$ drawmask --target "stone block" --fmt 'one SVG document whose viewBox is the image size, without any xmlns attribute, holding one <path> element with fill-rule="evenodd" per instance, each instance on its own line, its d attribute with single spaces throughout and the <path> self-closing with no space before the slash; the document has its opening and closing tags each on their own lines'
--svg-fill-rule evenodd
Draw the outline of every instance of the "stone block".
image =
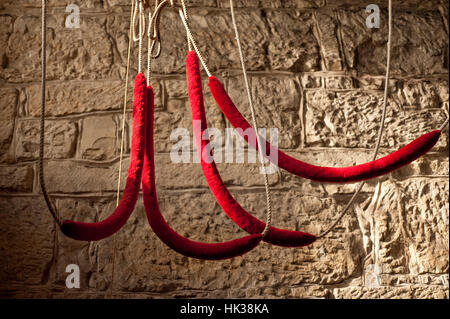
<svg viewBox="0 0 450 319">
<path fill-rule="evenodd" d="M 80 150 L 80 154 L 83 159 L 98 160 L 107 160 L 115 157 L 116 151 L 120 146 L 117 137 L 117 125 L 122 123 L 118 123 L 118 117 L 115 121 L 112 116 L 94 116 L 83 119 L 83 128 L 81 136 Z"/>
<path fill-rule="evenodd" d="M 78 128 L 76 122 L 70 120 L 50 121 L 47 120 L 45 124 L 44 157 L 57 159 L 70 158 L 74 156 L 78 135 Z M 15 151 L 16 159 L 20 161 L 33 160 L 38 158 L 39 154 L 39 144 L 40 122 L 36 120 L 25 120 L 17 122 L 16 137 Z"/>
<path fill-rule="evenodd" d="M 13 136 L 15 125 L 15 119 L 17 111 L 18 91 L 14 89 L 1 89 L 0 92 L 0 161 L 7 159 L 8 155 L 7 155 Z"/>
<path fill-rule="evenodd" d="M 30 192 L 33 190 L 34 170 L 32 164 L 27 166 L 0 166 L 0 191 L 15 192 Z"/>
<path fill-rule="evenodd" d="M 44 285 L 48 282 L 50 268 L 53 261 L 54 239 L 54 234 L 55 228 L 53 220 L 45 205 L 43 198 L 39 197 L 0 197 L 0 225 L 2 230 L 0 233 L 0 260 L 1 264 L 0 271 L 0 285 L 7 288 L 9 284 L 18 283 L 22 285 Z"/>
</svg>

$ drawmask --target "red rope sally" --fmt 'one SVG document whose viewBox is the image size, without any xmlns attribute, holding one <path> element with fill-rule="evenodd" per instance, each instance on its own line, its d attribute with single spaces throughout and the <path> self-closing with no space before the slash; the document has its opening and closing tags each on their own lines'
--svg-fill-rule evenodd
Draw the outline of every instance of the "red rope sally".
<svg viewBox="0 0 450 319">
<path fill-rule="evenodd" d="M 186 64 L 186 70 L 190 105 L 194 134 L 202 169 L 206 180 L 214 196 L 219 204 L 228 216 L 241 228 L 251 234 L 261 234 L 267 224 L 254 217 L 240 206 L 230 193 L 224 184 L 216 165 L 213 159 L 204 160 L 205 150 L 209 155 L 209 136 L 207 130 L 207 126 L 201 81 L 201 75 L 198 60 L 194 50 L 187 53 Z M 270 227 L 267 235 L 262 239 L 269 243 L 286 247 L 299 247 L 308 245 L 312 243 L 316 240 L 316 236 L 303 232 L 286 230 Z"/>
<path fill-rule="evenodd" d="M 220 243 L 203 243 L 190 240 L 180 235 L 171 228 L 166 222 L 160 211 L 157 198 L 155 179 L 154 150 L 153 129 L 154 131 L 154 98 L 152 88 L 149 86 L 147 90 L 148 99 L 147 103 L 148 107 L 147 113 L 146 134 L 146 149 L 144 159 L 143 175 L 142 180 L 143 199 L 147 217 L 150 225 L 155 233 L 167 246 L 181 254 L 189 257 L 207 260 L 218 260 L 236 257 L 244 254 L 255 248 L 260 242 L 262 238 L 260 234 L 255 234 L 231 241 Z"/>
<path fill-rule="evenodd" d="M 93 223 L 88 223 L 66 220 L 62 221 L 61 230 L 67 236 L 77 240 L 94 241 L 102 239 L 112 235 L 120 229 L 126 222 L 133 211 L 139 194 L 142 173 L 145 148 L 145 110 L 146 88 L 146 80 L 143 74 L 139 73 L 135 79 L 134 88 L 133 106 L 132 135 L 131 153 L 127 179 L 123 195 L 118 205 L 112 214 L 107 218 L 99 222 Z"/>
<path fill-rule="evenodd" d="M 262 140 L 266 145 L 266 150 L 270 150 L 270 153 L 263 152 L 263 154 L 269 161 L 273 161 L 272 156 L 277 153 L 278 159 L 276 165 L 295 175 L 315 181 L 319 182 L 338 183 L 352 183 L 367 180 L 387 174 L 404 166 L 409 164 L 425 154 L 436 144 L 441 134 L 441 130 L 434 130 L 418 138 L 404 147 L 384 157 L 367 163 L 354 166 L 340 168 L 315 166 L 296 159 L 286 154 L 263 139 Z M 244 132 L 250 135 L 256 136 L 254 130 L 238 110 L 218 79 L 213 76 L 209 77 L 209 87 L 214 99 L 224 115 L 235 128 L 240 128 L 238 132 L 253 148 L 258 149 L 255 137 L 250 139 Z"/>
</svg>

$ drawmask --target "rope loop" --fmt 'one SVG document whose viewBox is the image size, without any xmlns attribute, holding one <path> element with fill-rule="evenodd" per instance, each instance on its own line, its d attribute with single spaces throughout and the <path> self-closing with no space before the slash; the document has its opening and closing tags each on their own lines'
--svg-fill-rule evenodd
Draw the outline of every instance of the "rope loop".
<svg viewBox="0 0 450 319">
<path fill-rule="evenodd" d="M 138 60 L 138 72 L 140 73 L 142 69 L 142 52 L 143 34 L 146 27 L 146 17 L 145 19 L 143 0 L 135 0 L 133 3 L 134 7 L 134 11 L 132 17 L 132 37 L 134 42 L 139 41 Z M 139 36 L 136 36 L 136 28 L 138 25 L 138 30 Z M 133 10 L 133 5 L 132 8 Z"/>
<path fill-rule="evenodd" d="M 133 3 L 132 7 L 134 7 L 132 19 L 132 33 L 133 41 L 135 42 L 139 41 L 142 36 L 142 30 L 145 30 L 146 22 L 145 16 L 143 12 L 144 11 L 144 7 L 142 3 L 142 0 L 134 0 Z M 135 30 L 139 27 L 138 31 Z"/>
</svg>

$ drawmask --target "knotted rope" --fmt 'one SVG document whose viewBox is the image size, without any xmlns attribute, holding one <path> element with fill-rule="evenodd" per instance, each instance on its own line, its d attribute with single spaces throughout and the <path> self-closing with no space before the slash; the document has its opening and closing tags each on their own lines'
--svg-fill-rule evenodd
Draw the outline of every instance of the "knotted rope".
<svg viewBox="0 0 450 319">
<path fill-rule="evenodd" d="M 142 45 L 143 35 L 145 28 L 146 22 L 142 0 L 135 0 L 134 10 L 132 20 L 132 26 L 133 40 L 134 42 L 139 41 L 138 48 L 138 72 L 139 74 L 142 70 Z M 137 38 L 136 33 L 136 27 L 138 24 L 139 31 L 139 35 Z"/>
</svg>

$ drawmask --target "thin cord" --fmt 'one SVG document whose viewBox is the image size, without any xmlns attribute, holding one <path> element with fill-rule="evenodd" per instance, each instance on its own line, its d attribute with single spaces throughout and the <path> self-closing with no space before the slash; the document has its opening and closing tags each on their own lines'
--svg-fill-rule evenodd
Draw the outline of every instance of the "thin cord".
<svg viewBox="0 0 450 319">
<path fill-rule="evenodd" d="M 153 48 L 154 45 L 150 35 L 151 25 L 151 19 L 152 15 L 150 9 L 149 7 L 148 19 L 149 17 L 150 24 L 149 22 L 149 27 L 147 33 L 147 44 L 148 42 L 147 51 L 147 86 L 150 82 L 150 73 L 151 65 L 152 53 L 151 55 Z"/>
<path fill-rule="evenodd" d="M 444 123 L 440 126 L 439 130 L 442 131 L 449 123 L 449 118 L 447 115 L 447 118 Z"/>
<path fill-rule="evenodd" d="M 149 24 L 148 35 L 152 41 L 151 50 L 151 56 L 154 60 L 160 56 L 162 45 L 161 47 L 160 25 L 160 13 L 164 7 L 168 5 L 167 1 L 163 1 L 159 4 L 159 0 L 155 2 L 155 9 L 153 13 L 150 18 Z M 155 43 L 158 45 L 158 49 L 156 53 L 157 54 L 153 54 Z"/>
<path fill-rule="evenodd" d="M 244 79 L 245 84 L 246 86 L 247 96 L 251 112 L 253 128 L 257 139 L 258 147 L 259 152 L 258 153 L 261 164 L 262 162 L 262 167 L 264 178 L 264 182 L 266 195 L 267 217 L 266 225 L 262 233 L 263 238 L 268 234 L 272 220 L 272 207 L 270 189 L 266 168 L 265 161 L 263 154 L 262 155 L 263 150 L 261 140 L 256 128 L 258 128 L 255 113 L 250 87 L 248 79 L 246 67 L 240 40 L 239 33 L 235 17 L 234 11 L 233 0 L 230 0 L 230 9 L 232 20 L 233 27 L 235 31 L 236 39 L 241 63 Z"/>
<path fill-rule="evenodd" d="M 213 76 L 212 75 L 207 66 L 201 54 L 193 37 L 190 29 L 186 20 L 183 12 L 182 9 L 179 9 L 179 14 L 186 30 L 187 34 L 188 37 L 204 69 L 208 76 L 209 77 Z M 183 1 L 185 0 L 181 0 Z"/>
<path fill-rule="evenodd" d="M 384 95 L 383 108 L 377 140 L 373 155 L 372 160 L 376 160 L 380 147 L 384 129 L 385 122 L 387 111 L 387 105 L 390 75 L 391 55 L 392 28 L 392 1 L 388 0 L 388 33 L 387 54 L 386 73 L 385 80 Z M 343 217 L 348 211 L 361 191 L 365 183 L 363 180 L 357 187 L 352 197 L 344 209 L 332 225 L 325 231 L 318 236 L 318 238 L 322 238 L 332 231 L 337 224 L 341 221 Z"/>
<path fill-rule="evenodd" d="M 42 65 L 41 84 L 41 103 L 40 126 L 40 137 L 38 166 L 39 168 L 39 180 L 42 192 L 47 206 L 52 216 L 60 228 L 62 225 L 62 221 L 57 211 L 54 207 L 48 195 L 45 183 L 43 162 L 44 158 L 44 148 L 45 126 L 45 113 L 46 91 L 46 36 L 47 32 L 46 28 L 47 24 L 47 19 L 46 0 L 42 0 L 42 40 L 41 61 Z"/>
<path fill-rule="evenodd" d="M 147 56 L 147 84 L 150 84 L 151 64 L 152 59 L 156 59 L 160 56 L 161 52 L 161 44 L 159 24 L 160 22 L 159 18 L 159 14 L 157 14 L 161 8 L 159 2 L 159 0 L 155 0 L 155 10 L 153 14 L 150 12 L 151 6 L 149 9 L 149 17 L 148 15 L 149 22 L 149 26 L 147 32 L 148 49 Z M 158 50 L 156 54 L 153 54 L 154 49 L 156 44 L 158 44 Z"/>
<path fill-rule="evenodd" d="M 134 10 L 132 18 L 133 25 L 133 29 L 132 33 L 133 41 L 136 42 L 140 39 L 136 36 L 136 25 L 138 10 L 138 4 L 137 6 L 138 0 L 132 0 L 132 6 L 134 6 Z"/>
<path fill-rule="evenodd" d="M 139 50 L 138 57 L 138 72 L 140 73 L 142 69 L 142 43 L 143 33 L 145 29 L 146 22 L 145 21 L 145 16 L 143 12 L 143 9 L 142 0 L 136 0 L 132 2 L 132 6 L 134 6 L 134 8 L 131 21 L 132 21 L 132 37 L 134 42 L 139 41 L 139 45 L 138 46 Z M 139 33 L 139 37 L 136 36 L 136 26 L 138 23 Z M 139 15 L 138 12 L 138 6 L 139 8 Z"/>
<path fill-rule="evenodd" d="M 143 23 L 144 25 L 143 18 L 145 22 L 145 17 L 143 16 L 142 5 L 142 0 L 139 0 L 139 44 L 138 60 L 139 58 L 138 67 L 138 73 L 141 73 L 142 69 L 142 34 L 144 26 L 143 27 Z"/>
<path fill-rule="evenodd" d="M 120 189 L 122 170 L 123 159 L 124 147 L 124 137 L 126 118 L 126 112 L 128 96 L 128 82 L 130 61 L 131 51 L 132 23 L 133 19 L 133 13 L 134 1 L 132 1 L 130 24 L 128 43 L 127 59 L 127 63 L 125 80 L 124 99 L 123 103 L 122 124 L 120 151 L 118 178 L 116 198 L 116 206 L 120 205 L 119 204 L 120 198 Z M 112 271 L 111 275 L 110 296 L 112 299 L 113 292 L 115 273 L 115 269 L 117 245 L 116 246 L 117 237 L 116 239 L 117 232 L 113 236 L 113 250 Z"/>
<path fill-rule="evenodd" d="M 187 9 L 185 2 L 185 0 L 181 0 L 181 3 L 184 16 L 187 22 L 189 19 Z M 186 29 L 186 34 L 188 46 L 188 50 L 191 51 L 192 51 L 192 46 L 191 42 L 189 38 L 189 35 Z"/>
</svg>

